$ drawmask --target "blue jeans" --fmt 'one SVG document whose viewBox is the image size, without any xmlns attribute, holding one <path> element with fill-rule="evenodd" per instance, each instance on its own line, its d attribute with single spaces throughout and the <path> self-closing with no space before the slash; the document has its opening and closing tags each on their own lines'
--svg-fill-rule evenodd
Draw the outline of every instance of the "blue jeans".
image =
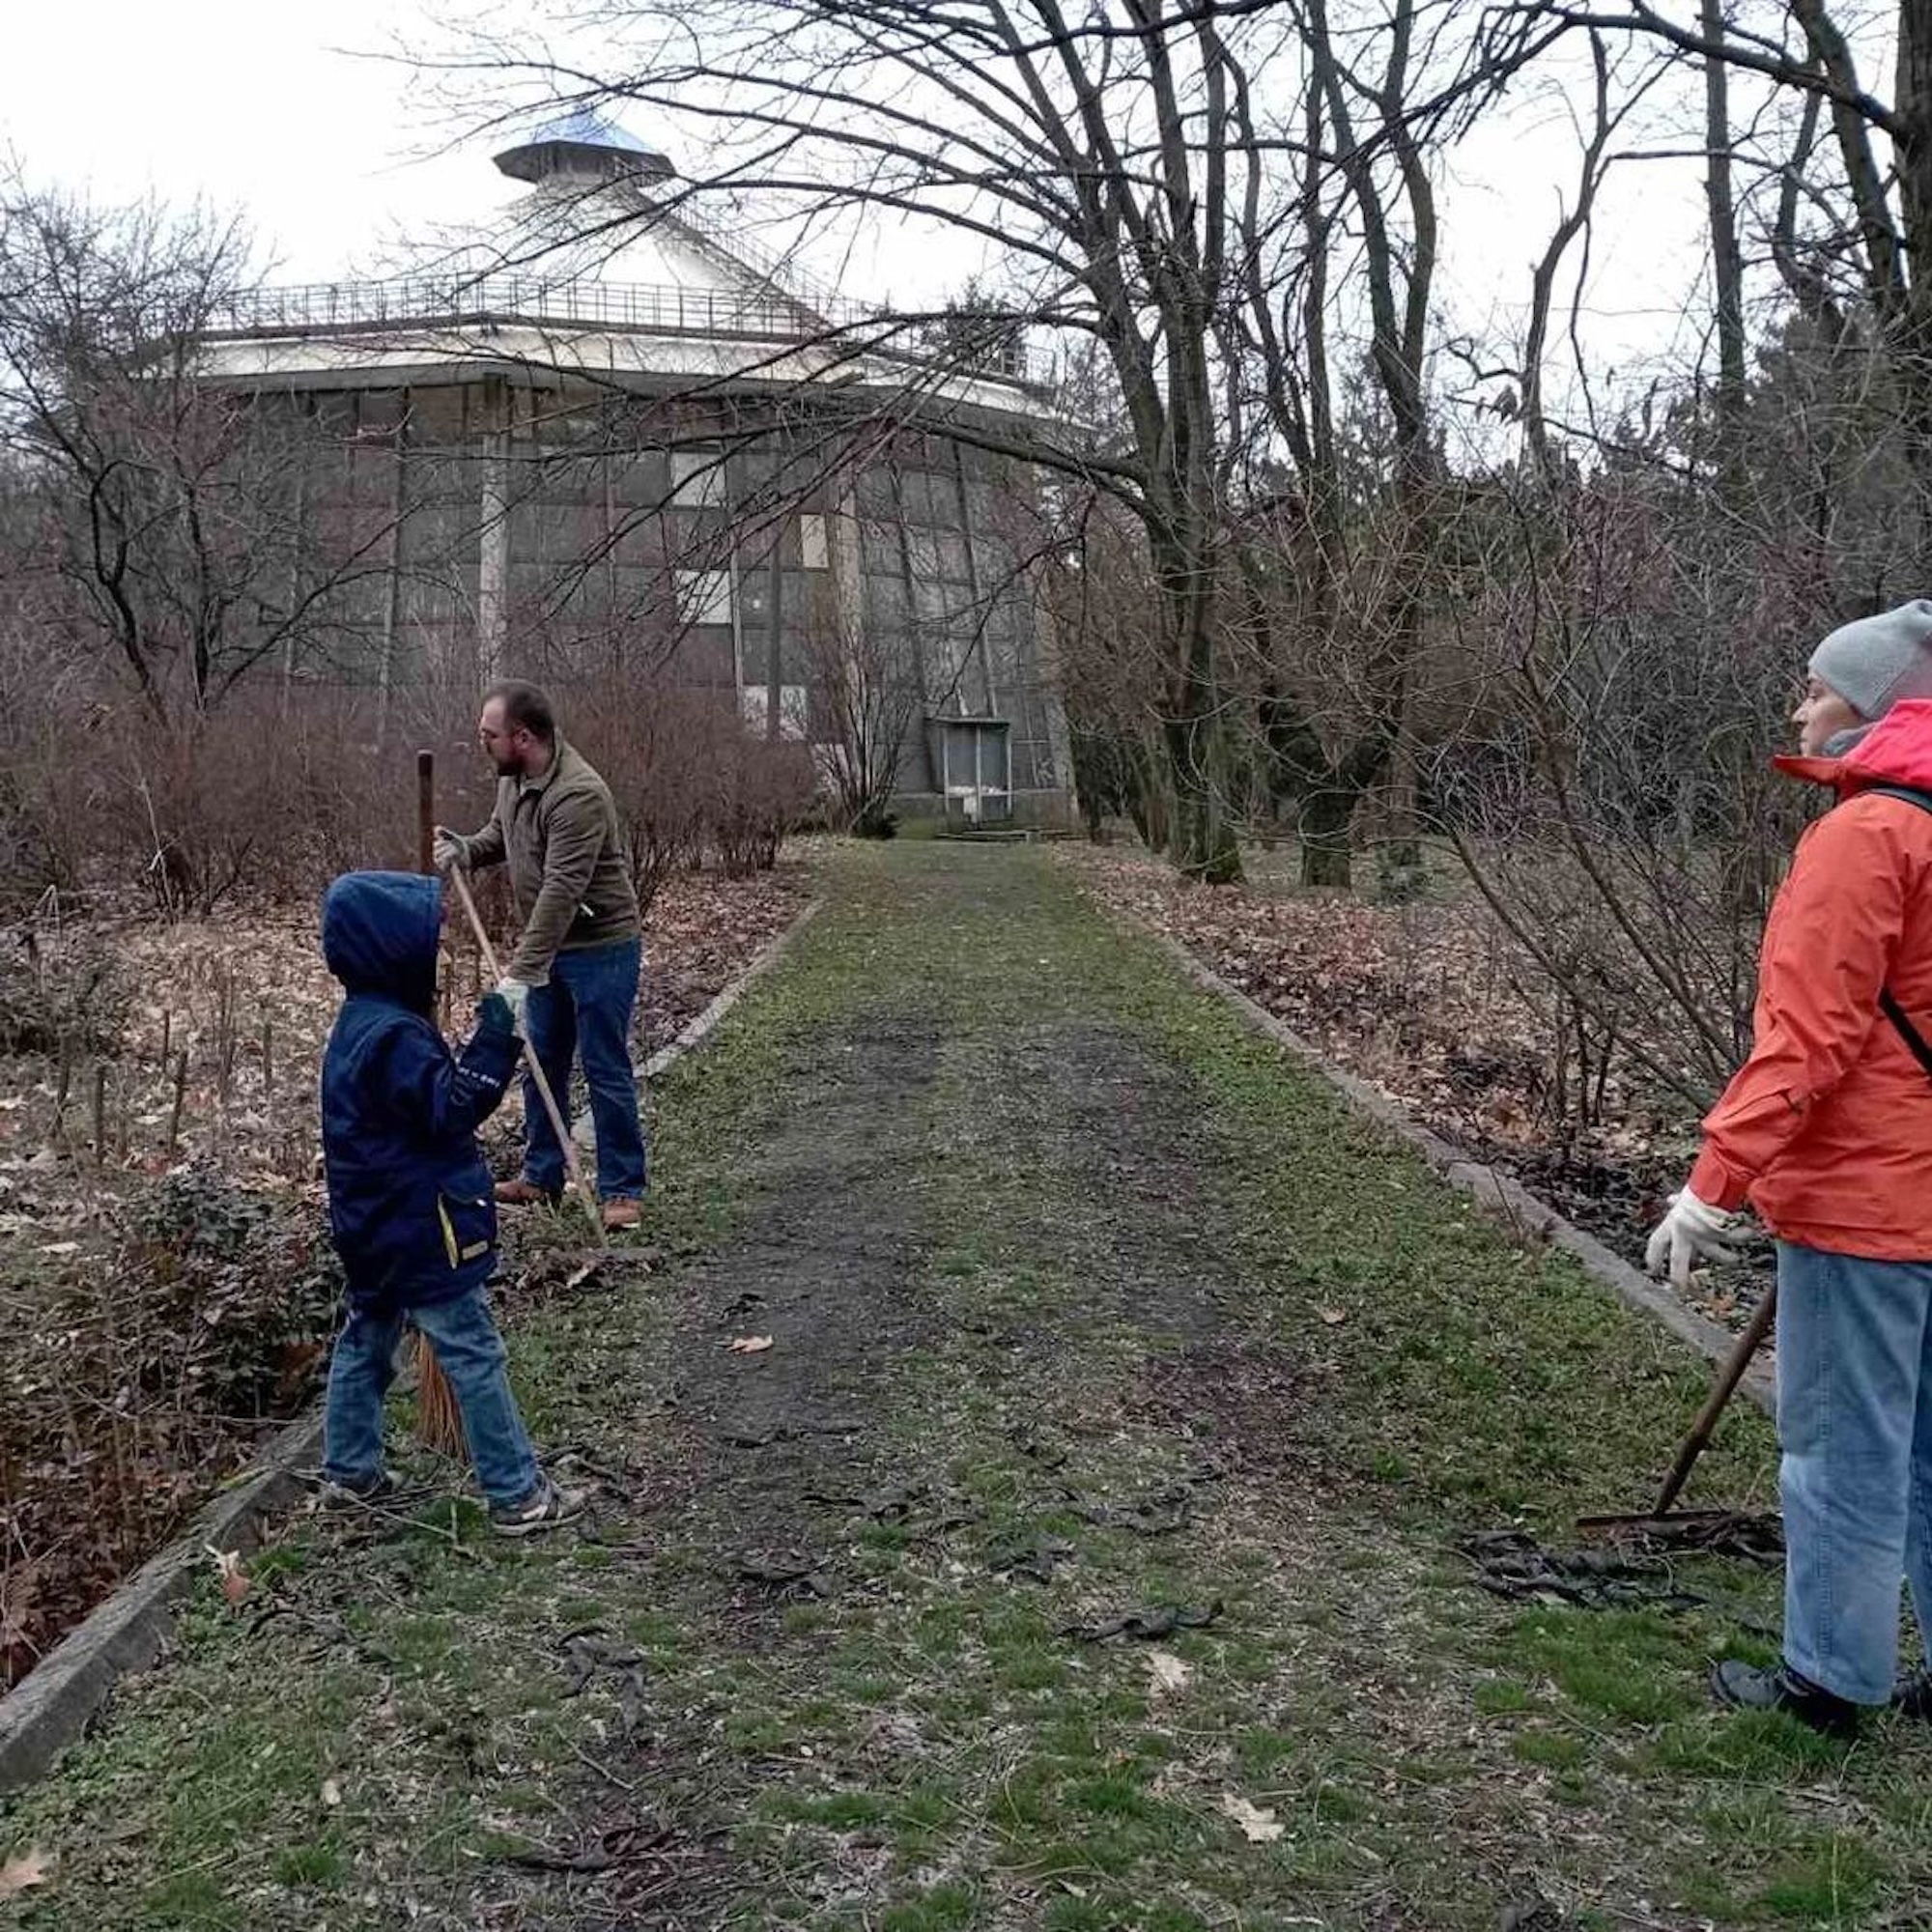
<svg viewBox="0 0 1932 1932">
<path fill-rule="evenodd" d="M 548 984 L 531 990 L 525 1014 L 529 1044 L 547 1077 L 568 1129 L 571 1104 L 570 1076 L 573 1060 L 581 1050 L 595 1133 L 598 1193 L 604 1199 L 641 1198 L 647 1185 L 647 1158 L 629 1038 L 641 964 L 641 941 L 636 939 L 557 953 L 552 963 Z M 566 1177 L 564 1157 L 532 1077 L 525 1073 L 526 1149 L 524 1178 L 549 1193 L 561 1192 Z"/>
<path fill-rule="evenodd" d="M 1843 1698 L 1865 1704 L 1885 1703 L 1893 1690 L 1898 1642 L 1901 1577 L 1909 1581 L 1921 1632 L 1932 1634 L 1932 1263 L 1878 1262 L 1780 1243 L 1778 1250 L 1777 1367 L 1781 1493 L 1787 1545 L 1784 1655 L 1792 1668 Z"/>
<path fill-rule="evenodd" d="M 383 1402 L 395 1374 L 397 1350 L 406 1319 L 426 1336 L 453 1388 L 480 1487 L 492 1503 L 519 1503 L 529 1497 L 539 1485 L 540 1471 L 506 1376 L 506 1351 L 480 1287 L 446 1300 L 379 1314 L 354 1304 L 333 1351 L 327 1395 L 325 1474 L 329 1480 L 361 1490 L 383 1473 Z"/>
</svg>

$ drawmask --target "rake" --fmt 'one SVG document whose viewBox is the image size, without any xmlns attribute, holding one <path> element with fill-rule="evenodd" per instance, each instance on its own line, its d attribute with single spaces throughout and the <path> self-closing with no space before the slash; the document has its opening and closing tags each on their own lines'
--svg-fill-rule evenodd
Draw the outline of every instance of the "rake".
<svg viewBox="0 0 1932 1932">
<path fill-rule="evenodd" d="M 1578 1528 L 1586 1530 L 1638 1529 L 1672 1518 L 1672 1507 L 1750 1363 L 1773 1326 L 1777 1297 L 1775 1283 L 1768 1288 L 1717 1376 L 1707 1401 L 1680 1447 L 1650 1512 L 1602 1515 L 1578 1518 Z"/>
</svg>

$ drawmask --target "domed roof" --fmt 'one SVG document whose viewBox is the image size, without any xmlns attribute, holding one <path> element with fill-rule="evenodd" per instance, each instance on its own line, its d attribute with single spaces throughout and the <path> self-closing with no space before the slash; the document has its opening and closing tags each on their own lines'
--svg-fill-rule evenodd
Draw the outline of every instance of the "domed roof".
<svg viewBox="0 0 1932 1932">
<path fill-rule="evenodd" d="M 661 181 L 674 178 L 676 171 L 669 158 L 587 108 L 579 108 L 561 118 L 544 125 L 524 140 L 493 156 L 497 167 L 507 176 L 539 185 L 562 177 L 598 180 L 636 178 Z"/>
</svg>

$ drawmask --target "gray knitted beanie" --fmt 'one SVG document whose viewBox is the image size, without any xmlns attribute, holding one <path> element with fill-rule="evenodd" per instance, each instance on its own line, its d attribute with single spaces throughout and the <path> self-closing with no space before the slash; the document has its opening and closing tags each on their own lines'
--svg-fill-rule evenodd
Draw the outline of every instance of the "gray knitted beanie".
<svg viewBox="0 0 1932 1932">
<path fill-rule="evenodd" d="M 1932 600 L 1916 599 L 1889 611 L 1853 621 L 1831 632 L 1815 649 L 1808 664 L 1809 672 L 1842 697 L 1866 721 L 1877 722 L 1901 698 L 1932 696 Z"/>
</svg>

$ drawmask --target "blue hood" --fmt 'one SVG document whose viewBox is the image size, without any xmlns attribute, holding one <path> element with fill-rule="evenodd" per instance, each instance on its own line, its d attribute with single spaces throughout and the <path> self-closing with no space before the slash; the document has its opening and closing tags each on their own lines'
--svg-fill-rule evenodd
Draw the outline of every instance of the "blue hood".
<svg viewBox="0 0 1932 1932">
<path fill-rule="evenodd" d="M 322 943 L 327 964 L 350 993 L 384 996 L 424 1014 L 434 1010 L 437 963 L 442 914 L 442 883 L 439 878 L 394 871 L 366 871 L 344 874 L 330 885 L 323 901 Z"/>
</svg>

